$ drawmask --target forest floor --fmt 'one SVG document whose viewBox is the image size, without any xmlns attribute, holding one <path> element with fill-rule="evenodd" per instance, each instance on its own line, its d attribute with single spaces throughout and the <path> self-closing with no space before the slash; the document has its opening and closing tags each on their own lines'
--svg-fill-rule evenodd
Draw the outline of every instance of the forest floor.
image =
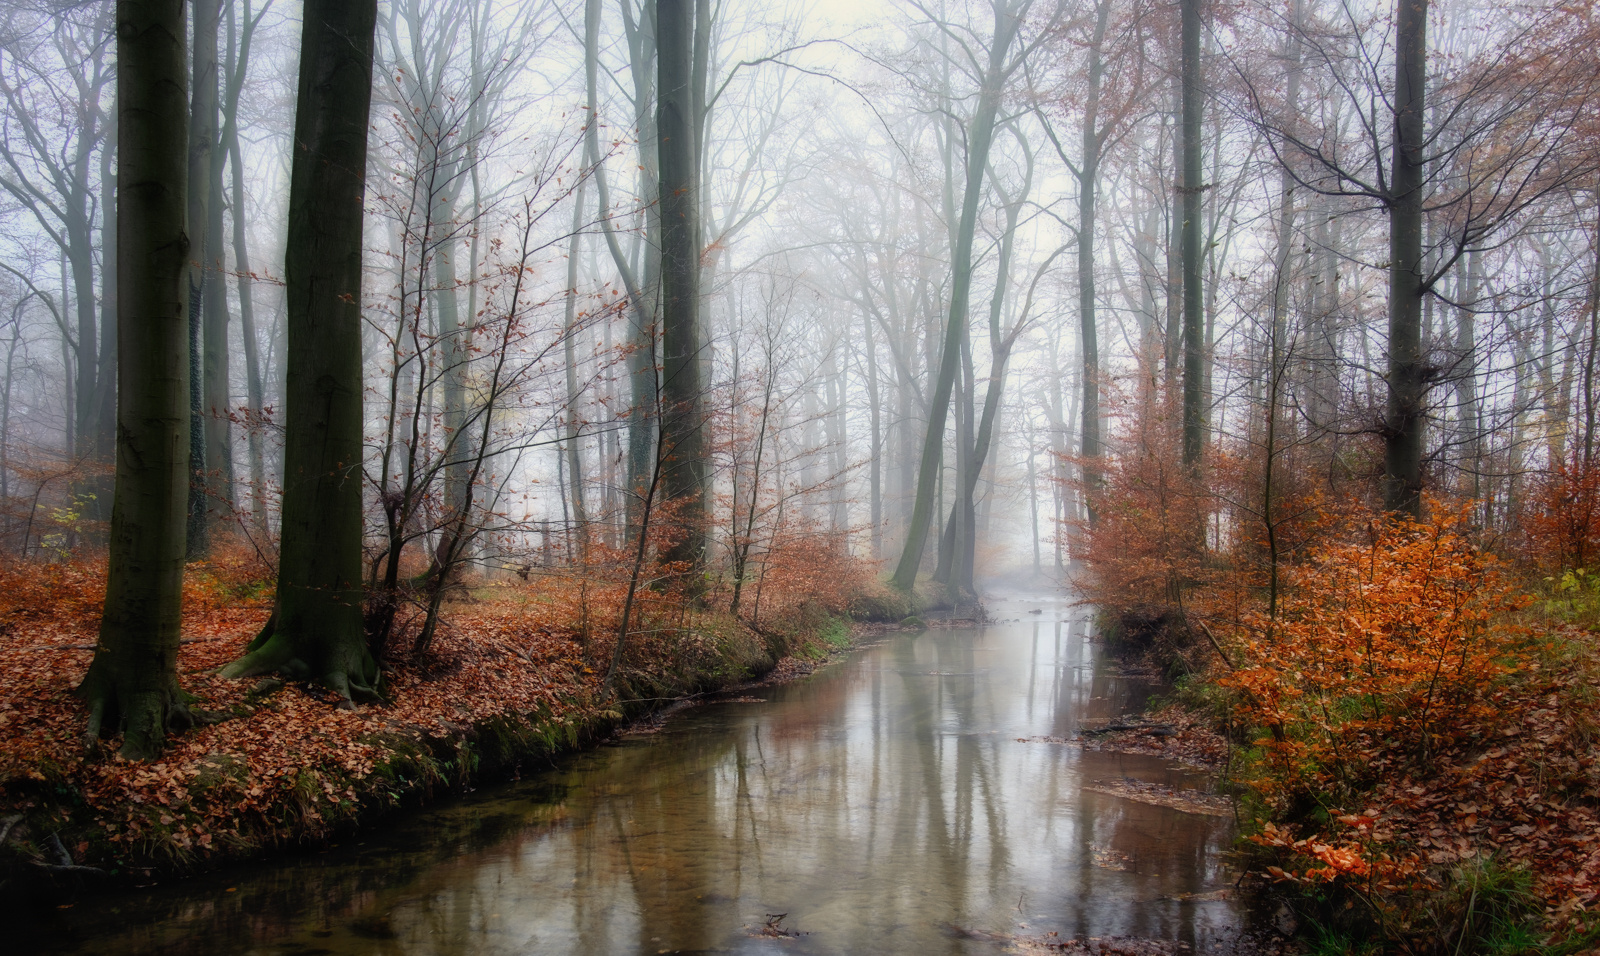
<svg viewBox="0 0 1600 956">
<path fill-rule="evenodd" d="M 239 657 L 270 611 L 270 593 L 252 574 L 195 564 L 186 576 L 179 684 L 210 721 L 172 736 L 161 758 L 140 764 L 116 756 L 116 740 L 85 746 L 86 709 L 73 693 L 93 655 L 104 588 L 104 564 L 0 565 L 0 891 L 12 904 L 98 882 L 142 882 L 162 874 L 192 872 L 288 846 L 319 843 L 392 809 L 489 779 L 513 777 L 684 696 L 784 673 L 799 677 L 813 661 L 851 640 L 848 594 L 834 587 L 819 601 L 805 581 L 767 590 L 760 633 L 725 612 L 692 611 L 662 595 L 646 596 L 634 622 L 618 699 L 606 700 L 600 689 L 619 617 L 619 587 L 554 573 L 477 589 L 450 605 L 426 657 L 385 662 L 385 703 L 353 706 L 311 685 L 219 677 L 215 669 Z M 866 574 L 846 573 L 837 580 L 871 580 Z"/>
<path fill-rule="evenodd" d="M 1298 771 L 1274 765 L 1273 743 L 1258 724 L 1240 720 L 1237 690 L 1218 685 L 1221 662 L 1189 678 L 1167 706 L 1083 737 L 1086 748 L 1163 755 L 1221 772 L 1252 847 L 1252 879 L 1265 897 L 1285 900 L 1319 953 L 1600 953 L 1600 627 L 1593 616 L 1543 601 L 1516 617 L 1527 653 L 1515 668 L 1474 690 L 1476 706 L 1463 707 L 1423 760 L 1397 737 L 1376 728 L 1350 737 L 1356 744 L 1326 777 L 1289 797 L 1272 790 Z"/>
</svg>

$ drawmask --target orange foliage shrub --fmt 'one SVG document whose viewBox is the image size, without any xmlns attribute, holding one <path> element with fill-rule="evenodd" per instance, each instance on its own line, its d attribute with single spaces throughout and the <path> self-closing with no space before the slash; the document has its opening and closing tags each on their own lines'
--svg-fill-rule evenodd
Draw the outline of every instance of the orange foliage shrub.
<svg viewBox="0 0 1600 956">
<path fill-rule="evenodd" d="M 1443 513 L 1424 523 L 1372 519 L 1367 543 L 1338 542 L 1316 549 L 1308 563 L 1289 572 L 1287 596 L 1276 619 L 1255 608 L 1224 636 L 1234 668 L 1218 682 L 1240 691 L 1239 712 L 1251 724 L 1273 729 L 1244 775 L 1247 783 L 1282 812 L 1317 805 L 1330 810 L 1370 783 L 1370 776 L 1457 746 L 1462 731 L 1494 716 L 1495 708 L 1486 691 L 1497 678 L 1521 666 L 1526 635 L 1503 622 L 1505 614 L 1526 605 L 1497 559 L 1477 548 L 1458 531 L 1464 514 Z M 1294 841 L 1269 828 L 1259 841 L 1290 850 L 1312 861 L 1301 877 L 1328 878 L 1344 873 L 1367 877 L 1369 862 L 1345 845 L 1317 839 Z"/>
<path fill-rule="evenodd" d="M 1150 407 L 1123 414 L 1121 452 L 1104 460 L 1100 487 L 1086 489 L 1097 521 L 1079 530 L 1084 540 L 1083 559 L 1091 572 L 1078 582 L 1087 599 L 1125 623 L 1154 624 L 1174 609 L 1182 609 L 1187 590 L 1207 573 L 1203 537 L 1209 501 L 1208 490 L 1181 465 L 1181 448 L 1174 407 Z"/>
<path fill-rule="evenodd" d="M 871 581 L 869 566 L 850 555 L 842 536 L 802 532 L 785 535 L 775 542 L 770 550 L 760 555 L 755 573 L 757 580 L 755 589 L 747 589 L 745 600 L 751 602 L 746 613 L 753 619 L 765 621 L 780 617 L 809 602 L 833 614 L 845 614 L 852 598 Z"/>
<path fill-rule="evenodd" d="M 1524 518 L 1527 555 L 1535 565 L 1550 573 L 1589 567 L 1600 558 L 1600 467 L 1585 467 L 1576 461 L 1558 463 L 1537 482 L 1531 508 Z"/>
</svg>

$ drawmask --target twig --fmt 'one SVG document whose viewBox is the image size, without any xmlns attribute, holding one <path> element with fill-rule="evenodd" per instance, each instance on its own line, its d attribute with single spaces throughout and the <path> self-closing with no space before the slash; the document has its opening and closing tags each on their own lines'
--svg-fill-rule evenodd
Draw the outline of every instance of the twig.
<svg viewBox="0 0 1600 956">
<path fill-rule="evenodd" d="M 1236 666 L 1208 626 L 1204 621 L 1197 622 L 1200 629 L 1208 639 L 1223 661 L 1230 670 L 1237 670 Z"/>
</svg>

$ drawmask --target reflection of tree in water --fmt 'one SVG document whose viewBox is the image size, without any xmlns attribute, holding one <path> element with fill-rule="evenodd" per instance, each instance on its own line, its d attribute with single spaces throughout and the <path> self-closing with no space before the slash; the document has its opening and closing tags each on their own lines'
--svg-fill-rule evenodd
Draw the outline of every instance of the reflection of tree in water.
<svg viewBox="0 0 1600 956">
<path fill-rule="evenodd" d="M 455 861 L 480 857 L 519 835 L 545 828 L 551 820 L 556 792 L 542 786 L 537 800 L 524 796 L 485 803 L 442 807 L 405 817 L 386 830 L 373 829 L 353 838 L 366 846 L 348 844 L 296 860 L 233 868 L 209 877 L 153 887 L 117 901 L 115 906 L 83 906 L 61 911 L 55 924 L 44 927 L 59 945 L 78 939 L 94 939 L 97 954 L 160 952 L 174 956 L 213 956 L 220 938 L 237 942 L 277 940 L 301 932 L 350 934 L 365 940 L 362 952 L 383 952 L 393 948 L 382 941 L 393 932 L 383 910 L 398 888 L 446 883 L 461 875 Z"/>
<path fill-rule="evenodd" d="M 98 951 L 208 952 L 217 939 L 289 940 L 291 947 L 341 953 L 657 952 L 760 946 L 743 935 L 762 926 L 766 913 L 790 913 L 784 926 L 814 934 L 791 944 L 793 951 L 965 953 L 973 943 L 942 931 L 949 924 L 1009 933 L 1016 922 L 1087 935 L 1134 933 L 1192 938 L 1205 910 L 1169 898 L 1209 888 L 1225 828 L 1172 811 L 1082 790 L 1083 785 L 1128 774 L 1158 781 L 1174 772 L 1157 758 L 1090 753 L 1059 743 L 1018 743 L 1012 727 L 1070 735 L 1084 716 L 1108 715 L 1135 693 L 1130 683 L 1096 663 L 1080 620 L 977 632 L 941 631 L 895 639 L 852 664 L 823 670 L 805 682 L 764 692 L 769 703 L 718 705 L 680 715 L 661 733 L 569 759 L 538 788 L 523 785 L 487 802 L 416 816 L 389 836 L 367 835 L 371 848 L 338 850 L 239 881 L 240 893 L 152 913 L 173 926 L 173 946 L 148 929 Z M 1096 855 L 1130 861 L 1126 871 L 1095 865 Z"/>
</svg>

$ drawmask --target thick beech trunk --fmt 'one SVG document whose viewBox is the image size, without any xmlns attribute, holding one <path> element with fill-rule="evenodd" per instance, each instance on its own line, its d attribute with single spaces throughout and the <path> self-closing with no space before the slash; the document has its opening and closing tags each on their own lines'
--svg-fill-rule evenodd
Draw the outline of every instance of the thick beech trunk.
<svg viewBox="0 0 1600 956">
<path fill-rule="evenodd" d="M 184 3 L 180 0 L 120 0 L 117 6 L 118 198 L 117 284 L 118 344 L 118 445 L 106 599 L 95 656 L 79 690 L 91 707 L 88 736 L 123 731 L 123 756 L 142 760 L 160 751 L 167 728 L 188 721 L 176 677 L 184 554 L 184 518 L 188 481 L 188 306 L 186 212 L 187 80 Z"/>
<path fill-rule="evenodd" d="M 692 79 L 694 14 L 693 0 L 657 0 L 658 111 L 657 136 L 660 164 L 662 291 L 662 370 L 659 435 L 664 500 L 675 528 L 674 541 L 663 555 L 667 560 L 689 562 L 691 578 L 704 562 L 706 527 L 706 472 L 699 323 L 698 173 Z"/>
<path fill-rule="evenodd" d="M 283 511 L 277 605 L 271 622 L 251 644 L 248 654 L 222 671 L 232 677 L 280 670 L 291 676 L 315 679 L 344 696 L 372 693 L 380 675 L 365 642 L 362 614 L 362 433 L 363 405 L 361 327 L 363 204 L 377 0 L 306 0 L 304 12 L 285 263 L 288 334 Z"/>
</svg>

